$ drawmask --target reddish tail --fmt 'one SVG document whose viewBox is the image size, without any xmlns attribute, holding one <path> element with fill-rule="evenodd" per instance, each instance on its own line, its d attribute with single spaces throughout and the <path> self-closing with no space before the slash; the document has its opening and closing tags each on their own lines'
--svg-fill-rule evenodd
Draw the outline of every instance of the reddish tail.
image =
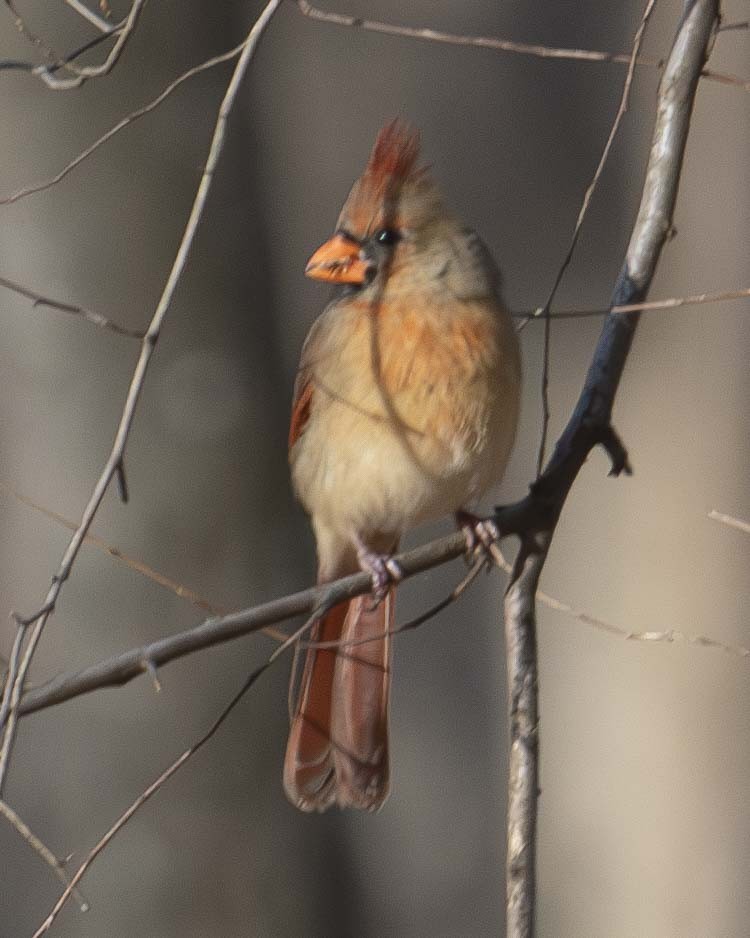
<svg viewBox="0 0 750 938">
<path fill-rule="evenodd" d="M 284 787 L 291 802 L 305 811 L 324 811 L 336 801 L 341 807 L 349 806 L 376 811 L 386 799 L 389 789 L 388 725 L 390 676 L 390 638 L 387 634 L 393 623 L 394 594 L 392 589 L 375 610 L 371 609 L 372 597 L 358 597 L 333 609 L 312 630 L 311 640 L 319 642 L 340 641 L 338 649 L 308 649 L 297 704 L 291 726 L 284 767 Z"/>
</svg>

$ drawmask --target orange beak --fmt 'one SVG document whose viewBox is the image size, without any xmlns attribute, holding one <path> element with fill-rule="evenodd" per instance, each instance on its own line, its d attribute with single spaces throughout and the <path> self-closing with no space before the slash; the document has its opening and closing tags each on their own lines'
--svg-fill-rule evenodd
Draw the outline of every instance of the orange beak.
<svg viewBox="0 0 750 938">
<path fill-rule="evenodd" d="M 305 274 L 314 279 L 336 283 L 364 284 L 372 264 L 360 257 L 360 245 L 342 234 L 335 234 L 332 238 L 322 245 L 311 257 L 305 269 Z"/>
</svg>

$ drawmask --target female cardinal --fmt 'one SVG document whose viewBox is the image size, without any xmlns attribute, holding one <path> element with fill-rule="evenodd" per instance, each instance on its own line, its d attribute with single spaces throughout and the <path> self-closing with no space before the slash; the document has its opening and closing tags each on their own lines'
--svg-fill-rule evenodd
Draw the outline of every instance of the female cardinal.
<svg viewBox="0 0 750 938">
<path fill-rule="evenodd" d="M 304 344 L 295 389 L 289 444 L 294 489 L 312 520 L 319 560 L 318 582 L 326 582 L 365 568 L 373 576 L 373 596 L 359 597 L 334 608 L 314 625 L 293 716 L 284 767 L 284 786 L 290 801 L 301 809 L 323 811 L 334 803 L 376 811 L 389 792 L 388 724 L 393 586 L 400 572 L 391 558 L 402 534 L 420 522 L 461 511 L 502 477 L 514 438 L 519 404 L 520 362 L 516 333 L 499 297 L 499 275 L 481 239 L 445 211 L 437 188 L 426 168 L 418 168 L 419 136 L 397 120 L 381 129 L 364 172 L 345 201 L 333 236 L 311 258 L 305 271 L 309 277 L 342 285 L 339 293 L 313 325 Z"/>
</svg>

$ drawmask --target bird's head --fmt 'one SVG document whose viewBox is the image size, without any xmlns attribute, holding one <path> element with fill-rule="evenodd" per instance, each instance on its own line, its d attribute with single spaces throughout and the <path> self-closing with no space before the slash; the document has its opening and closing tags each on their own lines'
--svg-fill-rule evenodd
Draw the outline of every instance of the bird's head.
<svg viewBox="0 0 750 938">
<path fill-rule="evenodd" d="M 413 267 L 415 261 L 428 247 L 445 216 L 438 190 L 426 168 L 417 166 L 419 154 L 419 134 L 397 119 L 384 127 L 379 133 L 363 174 L 355 183 L 341 211 L 333 237 L 320 247 L 310 258 L 305 273 L 312 278 L 333 283 L 364 287 L 375 282 L 385 274 L 396 276 L 405 268 Z"/>
</svg>

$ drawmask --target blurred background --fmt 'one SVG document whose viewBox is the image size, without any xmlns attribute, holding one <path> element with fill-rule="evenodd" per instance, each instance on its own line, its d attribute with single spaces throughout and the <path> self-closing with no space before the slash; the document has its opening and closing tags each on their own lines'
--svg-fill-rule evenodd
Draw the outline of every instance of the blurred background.
<svg viewBox="0 0 750 938">
<path fill-rule="evenodd" d="M 238 100 L 206 213 L 153 361 L 127 453 L 130 505 L 110 491 L 93 528 L 100 537 L 223 606 L 238 609 L 308 585 L 315 570 L 313 537 L 287 483 L 286 436 L 293 378 L 303 336 L 326 302 L 326 289 L 302 276 L 306 259 L 329 231 L 382 123 L 400 113 L 422 129 L 424 153 L 454 210 L 481 233 L 500 263 L 512 308 L 533 309 L 546 299 L 619 102 L 625 66 L 544 59 L 402 39 L 312 22 L 283 5 L 262 42 Z M 83 880 L 91 912 L 68 906 L 51 933 L 72 938 L 289 936 L 293 938 L 487 938 L 503 934 L 506 726 L 501 575 L 493 574 L 427 626 L 397 640 L 393 708 L 393 794 L 380 814 L 301 815 L 285 801 L 280 778 L 287 728 L 287 662 L 265 675 L 214 738 L 124 829 Z M 541 721 L 538 934 L 544 938 L 744 938 L 750 914 L 750 659 L 692 645 L 625 642 L 542 607 L 539 613 Z M 604 455 L 592 455 L 568 502 L 541 585 L 556 598 L 627 629 L 699 633 L 747 647 L 749 537 L 706 518 L 712 508 L 748 519 L 748 300 L 650 313 L 643 318 L 614 413 L 636 472 L 632 479 L 608 480 Z M 184 228 L 230 65 L 194 77 L 152 114 L 130 127 L 54 188 L 0 209 L 0 275 L 139 329 L 149 321 Z M 273 642 L 252 636 L 164 667 L 159 695 L 146 677 L 23 719 L 6 792 L 7 800 L 54 851 L 76 865 L 126 806 L 207 727 Z M 0 481 L 69 518 L 78 519 L 110 447 L 139 344 L 0 291 Z M 115 72 L 72 93 L 51 92 L 27 72 L 0 71 L 5 133 L 0 162 L 0 198 L 54 173 L 96 137 L 190 66 L 239 42 L 262 7 L 259 2 L 152 2 Z M 678 236 L 665 247 L 652 298 L 748 286 L 750 95 L 738 87 L 701 82 L 675 221 Z M 202 613 L 94 548 L 84 548 L 34 663 L 34 683 L 196 624 Z M 336 0 L 338 10 L 394 22 L 571 47 L 629 51 L 642 3 Z M 649 143 L 658 73 L 638 69 L 630 105 L 557 306 L 600 307 L 607 302 L 634 220 Z M 0 654 L 9 655 L 14 631 L 6 614 L 38 608 L 70 534 L 2 490 L 0 511 Z M 4 822 L 0 824 L 0 936 L 30 936 L 61 890 L 50 871 Z M 568 418 L 599 330 L 597 319 L 556 323 L 552 335 L 552 439 Z M 540 429 L 541 326 L 523 331 L 525 397 L 516 453 L 496 502 L 518 499 L 532 477 Z M 57 49 L 70 50 L 96 33 L 64 3 L 18 1 L 27 25 Z M 448 591 L 464 572 L 459 561 L 403 586 L 399 614 L 405 620 Z M 750 36 L 740 29 L 719 35 L 710 67 L 750 77 Z M 666 55 L 682 3 L 658 3 L 642 51 L 656 58 Z M 0 58 L 30 59 L 37 54 L 0 8 Z M 747 19 L 744 0 L 726 0 L 727 21 Z M 412 544 L 451 529 L 447 523 L 415 533 Z"/>
</svg>

